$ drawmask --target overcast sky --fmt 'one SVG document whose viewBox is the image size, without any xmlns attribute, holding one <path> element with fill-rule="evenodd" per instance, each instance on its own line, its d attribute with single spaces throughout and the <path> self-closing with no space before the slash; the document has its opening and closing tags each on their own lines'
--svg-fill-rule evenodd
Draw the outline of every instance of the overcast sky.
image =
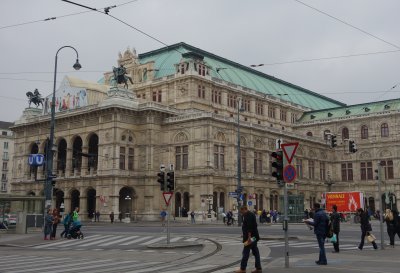
<svg viewBox="0 0 400 273">
<path fill-rule="evenodd" d="M 81 4 L 99 9 L 115 5 L 120 6 L 110 10 L 110 14 L 167 44 L 183 42 L 244 65 L 265 64 L 257 70 L 348 104 L 353 104 L 398 98 L 400 90 L 400 0 L 204 0 L 139 0 L 135 1 L 123 0 L 73 0 Z M 72 66 L 75 61 L 75 52 L 67 48 L 58 53 L 58 69 L 57 80 L 59 84 L 65 75 L 69 75 L 92 81 L 100 79 L 105 71 L 109 71 L 117 64 L 118 52 L 123 51 L 128 47 L 135 48 L 138 54 L 160 48 L 164 45 L 103 14 L 57 0 L 1 0 L 0 24 L 0 121 L 12 121 L 17 120 L 28 105 L 25 93 L 38 88 L 42 95 L 52 94 L 55 55 L 60 46 L 71 45 L 78 50 L 82 69 L 78 72 L 73 71 Z M 296 61 L 322 58 L 326 60 L 301 62 Z M 332 57 L 362 55 L 357 57 L 337 58 Z M 56 16 L 55 20 L 43 20 Z"/>
</svg>

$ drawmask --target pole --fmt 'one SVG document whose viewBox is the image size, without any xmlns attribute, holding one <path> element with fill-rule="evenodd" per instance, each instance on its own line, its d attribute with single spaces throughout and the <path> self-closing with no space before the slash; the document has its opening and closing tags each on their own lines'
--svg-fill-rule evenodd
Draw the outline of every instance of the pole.
<svg viewBox="0 0 400 273">
<path fill-rule="evenodd" d="M 381 177 L 382 171 L 382 167 L 380 162 L 378 162 L 378 189 L 379 199 L 380 219 L 379 218 L 380 226 L 380 234 L 381 248 L 383 251 L 384 247 L 384 239 L 383 222 L 383 211 L 382 192 L 381 185 L 382 181 Z"/>
<path fill-rule="evenodd" d="M 240 136 L 240 111 L 241 105 L 240 107 L 240 102 L 238 99 L 237 106 L 237 193 L 238 193 L 237 197 L 237 201 L 238 205 L 237 204 L 238 214 L 238 226 L 241 226 L 242 222 L 242 217 L 240 216 L 241 202 L 240 198 L 241 194 L 241 155 Z"/>
<path fill-rule="evenodd" d="M 285 249 L 284 247 L 285 255 L 284 253 L 285 259 L 285 268 L 289 268 L 289 250 L 288 231 L 288 199 L 287 184 L 285 181 L 284 186 L 284 220 L 283 224 L 285 244 Z"/>
<path fill-rule="evenodd" d="M 64 46 L 59 48 L 55 55 L 55 59 L 54 78 L 52 99 L 51 106 L 50 134 L 49 139 L 47 142 L 46 159 L 46 180 L 44 185 L 45 201 L 45 216 L 46 214 L 46 210 L 51 207 L 52 193 L 52 182 L 54 178 L 52 171 L 53 167 L 53 156 L 54 156 L 53 152 L 54 140 L 55 118 L 55 99 L 56 85 L 57 71 L 58 53 L 64 48 L 72 48 L 75 52 L 77 57 L 76 62 L 73 66 L 75 70 L 80 70 L 81 66 L 78 61 L 79 58 L 77 50 L 71 46 Z"/>
<path fill-rule="evenodd" d="M 170 203 L 168 206 L 167 223 L 167 245 L 171 244 L 170 243 L 170 228 L 169 230 L 170 224 L 169 226 L 170 222 L 171 208 Z"/>
</svg>

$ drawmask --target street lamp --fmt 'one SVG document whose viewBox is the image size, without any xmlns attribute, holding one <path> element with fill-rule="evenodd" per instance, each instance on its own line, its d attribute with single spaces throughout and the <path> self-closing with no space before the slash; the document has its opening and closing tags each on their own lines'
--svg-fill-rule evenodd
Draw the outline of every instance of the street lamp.
<svg viewBox="0 0 400 273">
<path fill-rule="evenodd" d="M 237 200 L 238 206 L 237 204 L 238 214 L 238 224 L 240 227 L 242 223 L 242 219 L 240 216 L 241 201 L 240 198 L 242 189 L 241 182 L 241 156 L 240 135 L 240 112 L 242 112 L 245 110 L 242 108 L 242 104 L 240 98 L 237 102 Z"/>
<path fill-rule="evenodd" d="M 64 46 L 59 48 L 55 56 L 54 82 L 51 106 L 51 110 L 50 133 L 50 137 L 47 143 L 46 158 L 47 175 L 45 185 L 45 208 L 49 208 L 51 206 L 52 192 L 52 182 L 55 177 L 52 173 L 53 165 L 53 152 L 54 138 L 55 116 L 55 96 L 56 86 L 57 66 L 57 62 L 58 54 L 62 48 L 69 48 L 73 49 L 76 53 L 76 61 L 73 67 L 75 70 L 79 70 L 81 67 L 77 50 L 71 46 Z"/>
</svg>

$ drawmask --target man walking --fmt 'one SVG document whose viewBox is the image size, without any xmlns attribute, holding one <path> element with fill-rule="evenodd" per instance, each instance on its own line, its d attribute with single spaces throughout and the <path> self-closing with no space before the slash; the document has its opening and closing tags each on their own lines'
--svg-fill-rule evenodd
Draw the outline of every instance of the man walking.
<svg viewBox="0 0 400 273">
<path fill-rule="evenodd" d="M 254 213 L 250 212 L 247 207 L 248 206 L 244 206 L 239 210 L 242 215 L 242 230 L 244 247 L 243 247 L 241 264 L 240 265 L 240 269 L 236 270 L 235 273 L 245 273 L 249 256 L 251 250 L 255 258 L 255 270 L 252 271 L 252 273 L 261 273 L 262 271 L 259 250 L 257 246 L 257 242 L 260 239 L 257 227 L 256 217 Z M 252 238 L 255 238 L 254 242 Z"/>
<path fill-rule="evenodd" d="M 339 241 L 340 223 L 340 219 L 341 219 L 340 215 L 337 211 L 337 207 L 338 206 L 334 205 L 332 207 L 332 213 L 330 217 L 331 222 L 332 224 L 333 232 L 336 236 L 336 241 L 334 244 L 333 242 L 334 250 L 331 252 L 335 253 L 339 252 Z"/>
<path fill-rule="evenodd" d="M 310 225 L 314 226 L 314 232 L 316 236 L 318 242 L 319 248 L 319 260 L 314 262 L 318 265 L 327 265 L 327 261 L 326 256 L 324 244 L 325 242 L 327 229 L 328 227 L 329 219 L 324 210 L 320 208 L 320 204 L 315 202 L 314 207 L 315 211 L 314 215 L 313 222 L 309 221 L 306 220 L 305 222 Z"/>
</svg>

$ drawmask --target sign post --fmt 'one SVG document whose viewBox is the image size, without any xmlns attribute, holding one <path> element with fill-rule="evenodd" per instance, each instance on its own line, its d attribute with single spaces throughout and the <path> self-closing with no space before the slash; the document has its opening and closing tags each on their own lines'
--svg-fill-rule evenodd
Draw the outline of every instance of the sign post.
<svg viewBox="0 0 400 273">
<path fill-rule="evenodd" d="M 280 146 L 282 150 L 284 155 L 283 162 L 283 177 L 285 182 L 284 191 L 284 217 L 283 226 L 285 242 L 284 254 L 285 258 L 285 268 L 289 268 L 289 252 L 288 229 L 288 200 L 287 183 L 293 183 L 296 177 L 296 169 L 291 164 L 295 153 L 299 144 L 298 141 L 294 143 L 289 143 L 281 144 Z"/>
</svg>

